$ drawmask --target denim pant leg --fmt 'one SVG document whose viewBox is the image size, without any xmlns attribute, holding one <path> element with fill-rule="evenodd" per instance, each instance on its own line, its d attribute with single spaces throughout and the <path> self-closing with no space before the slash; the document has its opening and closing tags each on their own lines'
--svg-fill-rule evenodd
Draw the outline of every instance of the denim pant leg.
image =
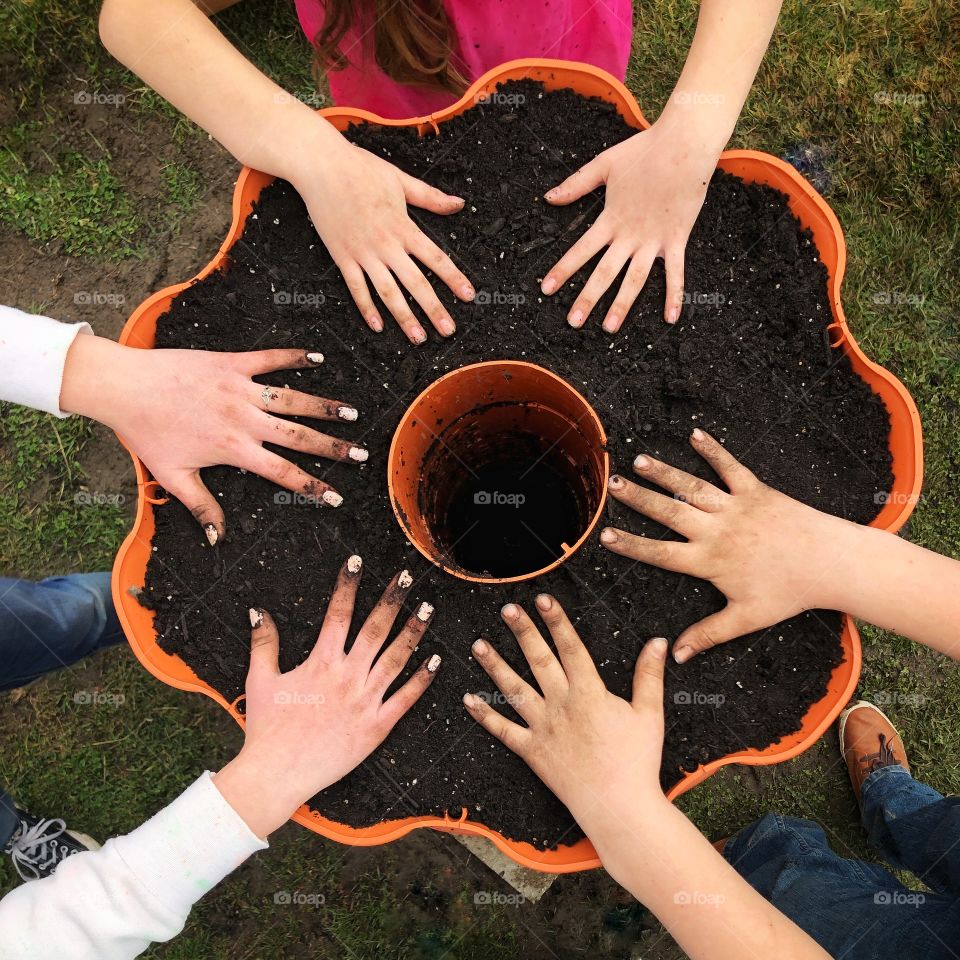
<svg viewBox="0 0 960 960">
<path fill-rule="evenodd" d="M 960 942 L 960 914 L 953 898 L 913 893 L 884 868 L 862 861 L 841 858 L 830 849 L 822 827 L 810 821 L 770 814 L 743 830 L 727 843 L 723 855 L 752 886 L 821 945 L 832 956 L 852 960 L 937 960 L 956 959 L 955 949 Z"/>
<path fill-rule="evenodd" d="M 862 819 L 872 842 L 887 862 L 899 868 L 911 871 L 933 890 L 960 899 L 960 798 L 943 796 L 928 786 L 913 779 L 905 769 L 898 765 L 880 768 L 867 778 L 862 789 Z"/>
<path fill-rule="evenodd" d="M 0 691 L 21 686 L 45 674 L 69 665 L 96 651 L 123 641 L 124 635 L 113 604 L 109 572 L 54 577 L 38 582 L 0 578 Z"/>
</svg>

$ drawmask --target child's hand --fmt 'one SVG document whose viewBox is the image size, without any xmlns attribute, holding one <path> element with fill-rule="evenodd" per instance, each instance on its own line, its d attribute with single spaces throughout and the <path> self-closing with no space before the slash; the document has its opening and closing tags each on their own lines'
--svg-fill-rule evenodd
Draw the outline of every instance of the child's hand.
<svg viewBox="0 0 960 960">
<path fill-rule="evenodd" d="M 367 285 L 368 280 L 413 344 L 422 344 L 426 339 L 425 331 L 408 304 L 405 291 L 409 291 L 441 336 L 450 336 L 456 326 L 416 261 L 430 268 L 461 300 L 470 301 L 476 294 L 470 282 L 445 252 L 414 223 L 407 211 L 408 203 L 442 215 L 459 212 L 465 202 L 405 173 L 388 162 L 344 140 L 320 167 L 313 163 L 292 181 L 304 200 L 317 231 L 343 275 L 361 315 L 373 331 L 380 332 L 384 327 Z"/>
<path fill-rule="evenodd" d="M 602 322 L 604 331 L 616 333 L 645 283 L 655 257 L 664 258 L 666 277 L 665 321 L 675 323 L 680 315 L 684 280 L 684 253 L 689 234 L 699 213 L 720 152 L 693 144 L 670 120 L 661 120 L 646 130 L 605 151 L 545 195 L 549 203 L 565 205 L 606 184 L 605 207 L 593 224 L 551 269 L 540 284 L 543 294 L 552 294 L 600 250 L 608 248 L 569 311 L 568 322 L 575 327 L 582 326 L 601 297 L 615 281 L 624 266 L 630 262 L 617 296 Z"/>
<path fill-rule="evenodd" d="M 640 537 L 610 527 L 602 531 L 600 540 L 609 550 L 642 562 L 709 580 L 727 596 L 728 606 L 685 630 L 676 641 L 673 655 L 679 663 L 715 645 L 780 622 L 809 608 L 834 607 L 833 585 L 843 571 L 845 544 L 857 526 L 809 507 L 761 483 L 718 442 L 700 430 L 694 431 L 690 442 L 726 484 L 729 494 L 708 482 L 644 455 L 634 460 L 635 473 L 672 493 L 672 497 L 641 487 L 618 476 L 610 478 L 609 491 L 616 499 L 687 538 L 687 542 Z"/>
<path fill-rule="evenodd" d="M 322 506 L 338 506 L 344 498 L 333 488 L 263 446 L 268 443 L 349 464 L 365 463 L 369 453 L 362 447 L 284 418 L 294 416 L 351 424 L 359 415 L 353 406 L 290 389 L 267 387 L 253 381 L 252 377 L 278 370 L 317 367 L 323 360 L 322 354 L 289 349 L 231 353 L 168 349 L 146 350 L 123 346 L 101 337 L 77 336 L 68 354 L 61 394 L 62 409 L 88 416 L 113 428 L 142 461 L 165 490 L 182 501 L 202 525 L 212 546 L 226 534 L 223 508 L 201 480 L 200 469 L 223 463 L 255 473 Z"/>
<path fill-rule="evenodd" d="M 663 638 L 651 640 L 642 651 L 636 665 L 632 701 L 623 700 L 607 691 L 589 654 L 557 600 L 543 594 L 535 601 L 559 655 L 559 660 L 525 612 L 515 604 L 505 606 L 501 614 L 515 636 L 531 668 L 541 693 L 529 685 L 483 639 L 475 642 L 471 651 L 526 726 L 508 720 L 481 698 L 468 693 L 463 700 L 471 715 L 488 731 L 520 756 L 568 808 L 587 834 L 626 804 L 635 809 L 664 801 L 659 776 L 664 730 L 663 703 L 663 674 L 667 643 Z"/>
<path fill-rule="evenodd" d="M 241 753 L 213 778 L 216 785 L 257 835 L 264 837 L 285 822 L 297 807 L 347 774 L 381 744 L 398 721 L 430 685 L 440 664 L 440 656 L 429 657 L 405 684 L 384 702 L 387 690 L 403 670 L 428 627 L 433 608 L 423 603 L 387 648 L 380 653 L 413 581 L 406 571 L 395 576 L 362 627 L 347 654 L 346 648 L 361 569 L 360 557 L 353 556 L 342 567 L 316 644 L 307 659 L 291 672 L 281 673 L 278 666 L 279 636 L 274 622 L 265 610 L 251 610 L 252 648 L 246 687 L 245 740 Z"/>
</svg>

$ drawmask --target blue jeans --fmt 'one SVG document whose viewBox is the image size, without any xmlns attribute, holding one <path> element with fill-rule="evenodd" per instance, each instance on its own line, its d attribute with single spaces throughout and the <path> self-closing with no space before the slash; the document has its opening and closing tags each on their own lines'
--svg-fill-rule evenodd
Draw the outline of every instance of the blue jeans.
<svg viewBox="0 0 960 960">
<path fill-rule="evenodd" d="M 54 577 L 38 582 L 0 578 L 0 692 L 22 686 L 52 671 L 69 666 L 92 653 L 123 641 L 124 635 L 113 604 L 109 572 Z M 10 797 L 0 787 L 0 850 L 19 825 Z"/>
<path fill-rule="evenodd" d="M 947 798 L 913 779 L 901 766 L 887 766 L 876 771 L 865 780 L 862 792 L 862 819 L 872 844 L 890 866 L 914 873 L 933 892 L 916 893 L 905 886 L 883 866 L 841 857 L 831 850 L 822 827 L 810 821 L 770 814 L 736 834 L 725 846 L 724 856 L 748 882 L 822 946 L 833 957 L 848 960 L 913 960 L 957 960 L 960 955 L 960 797 Z"/>
</svg>

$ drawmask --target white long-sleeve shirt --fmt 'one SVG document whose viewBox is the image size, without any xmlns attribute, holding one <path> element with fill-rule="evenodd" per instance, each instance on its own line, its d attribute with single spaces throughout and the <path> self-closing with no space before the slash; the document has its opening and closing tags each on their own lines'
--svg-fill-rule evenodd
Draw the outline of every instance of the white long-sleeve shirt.
<svg viewBox="0 0 960 960">
<path fill-rule="evenodd" d="M 8 306 L 0 306 L 0 399 L 35 408 L 60 417 L 68 416 L 60 408 L 59 402 L 67 353 L 79 333 L 92 333 L 89 323 L 68 324 L 42 316 L 32 315 Z"/>
<path fill-rule="evenodd" d="M 268 845 L 255 836 L 205 773 L 172 803 L 131 833 L 108 841 L 101 850 L 73 855 L 61 863 L 51 877 L 21 884 L 0 901 L 0 960 L 126 960 L 137 956 L 153 942 L 166 942 L 182 930 L 193 904 L 247 858 Z"/>
<path fill-rule="evenodd" d="M 101 850 L 74 855 L 61 863 L 51 877 L 22 884 L 0 900 L 0 960 L 125 960 L 141 953 L 150 943 L 170 940 L 182 930 L 193 904 L 255 851 L 266 847 L 227 802 L 206 773 L 172 803 L 132 833 L 108 841 Z M 0 398 L 65 417 L 59 403 L 66 355 L 78 334 L 92 332 L 88 324 L 67 324 L 0 305 Z"/>
</svg>

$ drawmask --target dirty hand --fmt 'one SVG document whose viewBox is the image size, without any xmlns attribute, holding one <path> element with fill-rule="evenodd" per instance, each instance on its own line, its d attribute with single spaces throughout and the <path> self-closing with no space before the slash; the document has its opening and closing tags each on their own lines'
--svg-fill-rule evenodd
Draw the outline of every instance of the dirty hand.
<svg viewBox="0 0 960 960">
<path fill-rule="evenodd" d="M 311 220 L 342 274 L 362 317 L 374 332 L 383 331 L 383 322 L 374 304 L 368 286 L 368 280 L 412 343 L 422 344 L 427 334 L 409 306 L 404 291 L 409 291 L 441 336 L 452 335 L 456 326 L 415 260 L 426 266 L 463 301 L 473 300 L 475 293 L 471 283 L 445 252 L 414 223 L 407 211 L 408 203 L 442 215 L 459 212 L 465 202 L 405 173 L 388 162 L 343 140 L 343 147 L 336 147 L 319 169 L 309 154 L 304 155 L 306 169 L 294 175 L 293 183 L 305 201 Z"/>
<path fill-rule="evenodd" d="M 323 354 L 287 349 L 232 353 L 166 349 L 146 350 L 123 346 L 101 337 L 77 336 L 68 354 L 61 394 L 61 409 L 93 418 L 116 430 L 165 490 L 182 501 L 202 525 L 212 546 L 226 534 L 223 508 L 201 480 L 200 469 L 224 464 L 247 470 L 327 506 L 337 506 L 343 501 L 339 492 L 263 446 L 268 443 L 346 463 L 363 463 L 368 455 L 364 448 L 284 419 L 289 414 L 327 421 L 351 422 L 357 419 L 357 409 L 341 401 L 325 399 L 291 389 L 265 387 L 251 378 L 277 370 L 317 367 Z"/>
<path fill-rule="evenodd" d="M 607 549 L 638 561 L 708 580 L 728 598 L 725 608 L 686 629 L 674 643 L 674 657 L 680 663 L 715 645 L 780 622 L 810 608 L 834 607 L 832 588 L 847 541 L 855 525 L 805 505 L 765 485 L 707 433 L 695 429 L 689 441 L 723 481 L 729 492 L 643 454 L 633 462 L 635 473 L 665 489 L 672 497 L 647 489 L 616 475 L 609 480 L 609 491 L 614 498 L 687 538 L 687 542 L 640 537 L 611 527 L 603 530 L 599 539 Z"/>
<path fill-rule="evenodd" d="M 588 835 L 628 798 L 631 808 L 664 802 L 659 777 L 664 730 L 663 678 L 667 641 L 661 638 L 649 641 L 641 652 L 635 668 L 632 700 L 624 700 L 608 692 L 589 654 L 558 601 L 543 594 L 535 602 L 559 655 L 559 660 L 524 610 L 513 603 L 504 607 L 501 615 L 515 636 L 531 668 L 540 692 L 528 684 L 495 652 L 488 640 L 476 640 L 471 652 L 527 726 L 510 721 L 480 697 L 467 693 L 463 702 L 474 719 L 510 749 L 519 755 L 562 801 Z"/>
<path fill-rule="evenodd" d="M 316 644 L 306 660 L 292 671 L 281 673 L 278 666 L 279 638 L 275 623 L 265 610 L 251 609 L 251 654 L 246 686 L 245 741 L 239 755 L 213 777 L 216 785 L 257 836 L 264 837 L 285 822 L 299 805 L 346 775 L 382 743 L 399 719 L 410 709 L 434 679 L 441 658 L 433 654 L 397 691 L 384 701 L 387 690 L 404 669 L 428 627 L 433 608 L 424 602 L 381 654 L 382 649 L 413 581 L 406 570 L 395 576 L 361 628 L 349 651 L 345 653 L 362 566 L 360 557 L 351 556 L 341 569 Z"/>
<path fill-rule="evenodd" d="M 543 294 L 552 294 L 603 248 L 607 249 L 569 311 L 568 322 L 577 329 L 584 324 L 599 299 L 616 280 L 625 264 L 630 263 L 618 292 L 602 323 L 606 333 L 617 332 L 645 283 L 655 258 L 664 259 L 666 275 L 665 321 L 675 323 L 680 315 L 684 280 L 684 253 L 687 240 L 699 213 L 720 151 L 694 145 L 666 118 L 645 130 L 603 152 L 545 195 L 551 204 L 566 205 L 605 184 L 605 207 L 592 225 L 550 270 L 540 284 Z"/>
</svg>

